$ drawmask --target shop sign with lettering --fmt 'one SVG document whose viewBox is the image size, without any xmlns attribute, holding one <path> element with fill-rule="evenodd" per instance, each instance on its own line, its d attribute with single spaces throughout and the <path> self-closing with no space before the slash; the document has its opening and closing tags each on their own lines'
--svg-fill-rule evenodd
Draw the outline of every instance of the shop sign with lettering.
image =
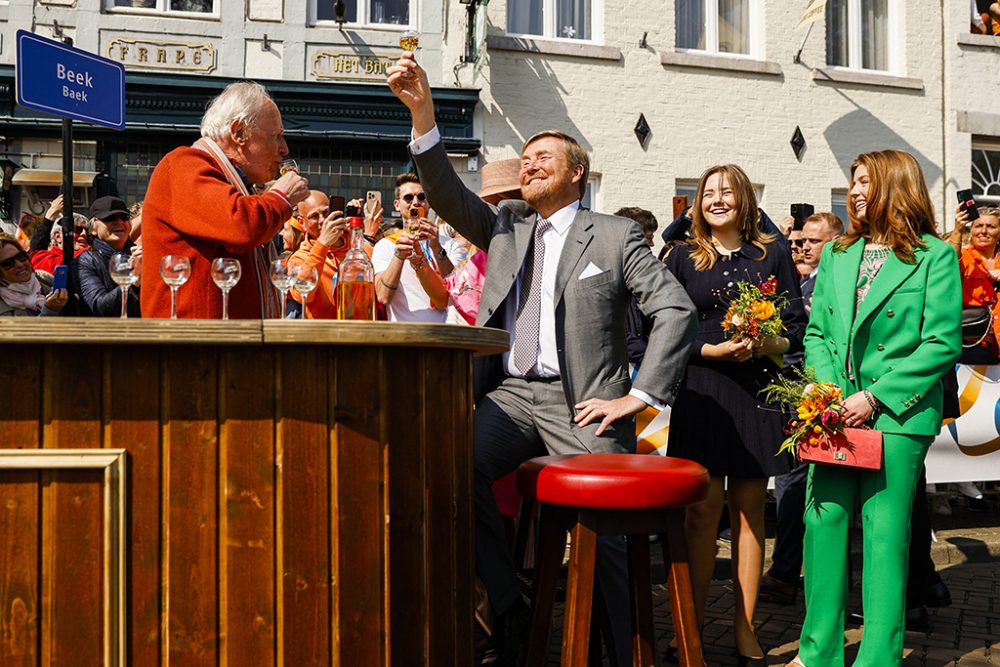
<svg viewBox="0 0 1000 667">
<path fill-rule="evenodd" d="M 216 48 L 210 44 L 200 44 L 175 41 L 160 41 L 136 39 L 114 38 L 109 41 L 105 49 L 107 57 L 129 67 L 151 68 L 178 71 L 211 72 L 216 68 Z"/>
<path fill-rule="evenodd" d="M 342 80 L 384 80 L 386 76 L 386 71 L 395 62 L 390 57 L 371 54 L 360 54 L 348 52 L 320 50 L 313 53 L 311 61 L 311 70 L 314 77 L 321 80 L 337 79 Z"/>
</svg>

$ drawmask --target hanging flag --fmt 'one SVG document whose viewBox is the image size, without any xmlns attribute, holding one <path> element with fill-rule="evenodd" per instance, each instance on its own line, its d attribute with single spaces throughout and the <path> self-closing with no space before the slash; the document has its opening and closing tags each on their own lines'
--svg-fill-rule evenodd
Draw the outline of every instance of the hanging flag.
<svg viewBox="0 0 1000 667">
<path fill-rule="evenodd" d="M 826 0 L 812 0 L 805 11 L 796 28 L 798 30 L 818 20 L 824 15 L 827 2 Z"/>
</svg>

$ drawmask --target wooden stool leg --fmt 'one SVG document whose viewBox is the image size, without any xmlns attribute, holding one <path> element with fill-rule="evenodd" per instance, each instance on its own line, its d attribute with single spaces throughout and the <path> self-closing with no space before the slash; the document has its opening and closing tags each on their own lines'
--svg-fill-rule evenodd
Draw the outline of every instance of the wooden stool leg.
<svg viewBox="0 0 1000 667">
<path fill-rule="evenodd" d="M 578 517 L 572 528 L 572 542 L 570 554 L 562 647 L 561 667 L 586 667 L 588 655 L 596 554 L 596 532 L 581 522 Z"/>
<path fill-rule="evenodd" d="M 543 666 L 545 662 L 551 625 L 551 617 L 555 600 L 557 582 L 566 548 L 566 532 L 562 523 L 550 516 L 551 512 L 543 505 L 540 520 L 540 548 L 536 560 L 534 595 L 532 603 L 532 620 L 526 662 L 527 667 Z M 527 524 L 523 524 L 521 528 L 527 530 Z"/>
<path fill-rule="evenodd" d="M 518 522 L 517 524 L 513 555 L 515 569 L 520 572 L 525 568 L 525 559 L 528 542 L 532 526 L 532 515 L 534 507 L 534 503 L 528 499 L 522 499 Z"/>
<path fill-rule="evenodd" d="M 667 512 L 667 531 L 659 536 L 663 551 L 664 562 L 668 569 L 668 591 L 670 598 L 678 650 L 679 664 L 683 667 L 701 667 L 703 663 L 702 647 L 694 604 L 688 565 L 684 528 L 684 509 L 674 509 Z"/>
<path fill-rule="evenodd" d="M 649 540 L 647 534 L 627 535 L 627 546 L 629 565 L 629 576 L 631 595 L 631 609 L 633 636 L 632 654 L 634 667 L 654 667 L 655 638 L 653 621 Z"/>
</svg>

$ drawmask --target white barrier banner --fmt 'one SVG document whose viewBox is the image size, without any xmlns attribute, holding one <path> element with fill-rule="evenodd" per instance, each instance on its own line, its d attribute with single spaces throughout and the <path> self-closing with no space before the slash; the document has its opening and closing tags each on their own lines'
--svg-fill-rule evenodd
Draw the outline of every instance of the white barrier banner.
<svg viewBox="0 0 1000 667">
<path fill-rule="evenodd" d="M 931 445 L 926 461 L 928 483 L 941 482 L 980 481 L 1000 480 L 1000 366 L 971 366 L 959 365 L 957 369 L 960 416 L 955 420 L 946 420 L 941 432 Z"/>
</svg>

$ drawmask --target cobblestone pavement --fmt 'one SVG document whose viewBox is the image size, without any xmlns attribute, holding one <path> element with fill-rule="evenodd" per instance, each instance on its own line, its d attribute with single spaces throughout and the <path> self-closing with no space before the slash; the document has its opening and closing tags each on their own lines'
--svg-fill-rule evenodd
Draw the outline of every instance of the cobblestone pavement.
<svg viewBox="0 0 1000 667">
<path fill-rule="evenodd" d="M 951 591 L 953 602 L 950 607 L 930 610 L 930 629 L 928 633 L 906 632 L 903 667 L 959 667 L 1000 666 L 1000 516 L 995 512 L 974 517 L 956 509 L 955 516 L 947 519 L 935 516 L 934 524 L 947 524 L 939 529 L 932 553 L 940 574 Z M 729 543 L 720 540 L 715 579 L 711 587 L 703 636 L 706 663 L 711 667 L 735 665 L 731 620 L 733 612 L 732 583 L 729 577 Z M 761 643 L 768 652 L 768 665 L 783 665 L 796 655 L 804 610 L 801 593 L 797 604 L 783 606 L 761 599 L 755 618 Z M 660 657 L 672 635 L 672 621 L 665 587 L 662 583 L 654 585 L 654 614 Z M 561 605 L 555 613 L 548 665 L 558 665 L 561 619 Z M 862 634 L 862 627 L 849 625 L 846 632 L 848 666 L 854 660 Z M 856 576 L 848 603 L 848 612 L 861 611 L 860 577 Z M 662 582 L 663 570 L 658 548 L 653 548 L 654 579 Z"/>
</svg>

